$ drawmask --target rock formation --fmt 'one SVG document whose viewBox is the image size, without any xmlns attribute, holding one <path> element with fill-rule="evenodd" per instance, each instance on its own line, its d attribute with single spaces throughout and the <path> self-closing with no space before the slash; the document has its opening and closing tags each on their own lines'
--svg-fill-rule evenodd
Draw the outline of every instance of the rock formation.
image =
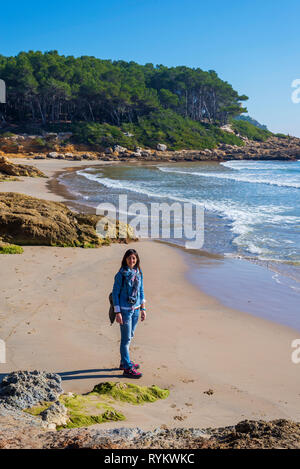
<svg viewBox="0 0 300 469">
<path fill-rule="evenodd" d="M 59 375 L 50 373 L 44 373 L 37 371 L 30 372 L 26 371 L 14 372 L 4 377 L 0 385 L 0 405 L 6 404 L 14 408 L 22 410 L 23 409 L 29 408 L 43 401 L 56 401 L 57 399 L 63 392 L 61 385 L 61 379 Z"/>
<path fill-rule="evenodd" d="M 15 164 L 8 160 L 6 157 L 0 156 L 0 173 L 1 175 L 10 176 L 16 176 L 39 177 L 47 177 L 39 170 L 33 166 L 27 165 L 25 165 Z"/>
<path fill-rule="evenodd" d="M 102 161 L 119 160 L 132 161 L 136 160 L 157 161 L 222 161 L 230 159 L 273 160 L 294 160 L 300 158 L 300 139 L 295 137 L 273 135 L 264 142 L 259 142 L 240 136 L 245 146 L 222 144 L 212 149 L 169 151 L 164 143 L 158 143 L 155 149 L 137 147 L 132 151 L 120 145 L 104 148 L 98 145 L 68 143 L 71 133 L 65 134 L 46 133 L 43 135 L 14 135 L 6 137 L 0 137 L 0 155 L 8 154 L 17 157 L 24 156 L 39 159 L 45 158 L 71 160 L 97 160 Z M 232 133 L 231 126 L 222 129 Z"/>
<path fill-rule="evenodd" d="M 117 222 L 118 223 L 109 222 L 107 228 L 107 238 L 100 238 L 96 231 L 97 224 L 103 217 L 95 215 L 91 215 L 76 213 L 67 208 L 64 204 L 40 199 L 16 193 L 0 193 L 0 236 L 3 242 L 12 243 L 19 245 L 36 245 L 86 247 L 96 247 L 113 242 L 122 242 L 126 243 L 135 239 L 134 232 L 130 226 Z"/>
<path fill-rule="evenodd" d="M 152 431 L 145 431 L 139 428 L 126 428 L 116 424 L 114 429 L 106 429 L 104 425 L 93 425 L 88 427 L 56 430 L 57 426 L 64 425 L 68 419 L 68 411 L 59 398 L 65 397 L 61 385 L 61 379 L 58 375 L 50 373 L 21 371 L 12 373 L 5 377 L 0 385 L 0 449 L 26 449 L 30 448 L 51 449 L 136 449 L 140 448 L 151 449 L 235 449 L 257 448 L 262 449 L 300 449 L 300 424 L 281 419 L 269 422 L 250 420 L 243 421 L 233 426 L 217 428 L 169 428 L 165 425 Z M 26 413 L 27 409 L 48 402 L 54 402 L 37 416 Z"/>
</svg>

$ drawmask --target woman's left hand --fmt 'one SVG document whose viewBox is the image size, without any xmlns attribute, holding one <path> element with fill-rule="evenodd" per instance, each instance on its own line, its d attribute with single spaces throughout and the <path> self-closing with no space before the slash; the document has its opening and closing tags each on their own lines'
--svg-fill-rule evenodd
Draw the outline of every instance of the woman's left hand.
<svg viewBox="0 0 300 469">
<path fill-rule="evenodd" d="M 144 321 L 145 320 L 147 315 L 145 310 L 141 310 L 141 321 Z"/>
</svg>

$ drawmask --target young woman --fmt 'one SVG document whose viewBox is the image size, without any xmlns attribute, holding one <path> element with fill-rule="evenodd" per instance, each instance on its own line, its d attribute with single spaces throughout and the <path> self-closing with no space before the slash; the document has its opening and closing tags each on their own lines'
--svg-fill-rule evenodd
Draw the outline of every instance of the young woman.
<svg viewBox="0 0 300 469">
<path fill-rule="evenodd" d="M 146 314 L 143 281 L 143 274 L 140 267 L 140 261 L 138 253 L 134 249 L 130 249 L 125 254 L 122 261 L 121 267 L 118 273 L 116 274 L 112 293 L 114 306 L 114 310 L 116 314 L 116 321 L 120 324 L 121 336 L 120 352 L 121 358 L 120 369 L 124 371 L 123 375 L 131 378 L 138 379 L 142 377 L 142 373 L 137 370 L 141 367 L 137 364 L 133 363 L 130 359 L 129 348 L 138 322 L 140 311 L 141 313 L 141 321 L 146 320 Z"/>
</svg>

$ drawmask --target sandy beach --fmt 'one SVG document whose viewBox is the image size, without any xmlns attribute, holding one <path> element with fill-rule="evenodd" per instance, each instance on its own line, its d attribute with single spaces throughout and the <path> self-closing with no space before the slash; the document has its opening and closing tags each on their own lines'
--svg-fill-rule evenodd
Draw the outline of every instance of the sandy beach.
<svg viewBox="0 0 300 469">
<path fill-rule="evenodd" d="M 298 366 L 291 362 L 291 342 L 300 335 L 297 331 L 224 306 L 214 298 L 205 294 L 185 279 L 188 267 L 181 251 L 173 247 L 152 241 L 142 241 L 129 245 L 140 252 L 144 274 L 148 313 L 147 321 L 138 325 L 132 348 L 132 358 L 141 364 L 144 375 L 138 384 L 147 385 L 156 384 L 171 391 L 169 399 L 149 405 L 137 406 L 125 405 L 127 419 L 121 426 L 139 426 L 145 429 L 165 425 L 171 426 L 200 427 L 232 425 L 243 419 L 260 419 L 287 418 L 300 421 L 300 377 Z M 0 256 L 0 338 L 7 342 L 7 363 L 0 366 L 1 373 L 22 369 L 32 370 L 37 369 L 61 373 L 65 391 L 88 392 L 98 382 L 112 380 L 123 380 L 121 372 L 116 369 L 119 363 L 119 330 L 117 325 L 110 326 L 108 320 L 108 295 L 111 290 L 113 279 L 127 246 L 117 244 L 100 249 L 86 249 L 39 247 L 25 247 L 22 256 Z M 48 179 L 25 179 L 21 181 L 0 183 L 0 192 L 13 191 L 55 201 L 64 200 L 64 196 L 52 192 Z M 58 172 L 71 167 L 81 167 L 83 163 L 45 160 L 30 161 L 18 159 L 18 162 L 33 164 L 51 178 Z M 105 427 L 115 427 L 116 423 L 107 423 Z M 214 394 L 205 394 L 210 388 Z"/>
</svg>

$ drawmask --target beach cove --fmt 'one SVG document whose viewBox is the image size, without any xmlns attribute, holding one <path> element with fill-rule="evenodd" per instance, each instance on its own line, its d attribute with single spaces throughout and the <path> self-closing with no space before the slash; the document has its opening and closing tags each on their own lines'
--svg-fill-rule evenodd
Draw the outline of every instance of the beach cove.
<svg viewBox="0 0 300 469">
<path fill-rule="evenodd" d="M 203 292 L 188 279 L 189 267 L 182 251 L 166 244 L 144 240 L 130 245 L 140 252 L 145 278 L 145 290 L 149 312 L 147 322 L 139 325 L 133 345 L 133 358 L 141 363 L 144 375 L 141 384 L 146 385 L 156 384 L 171 391 L 170 397 L 153 405 L 127 409 L 127 419 L 121 426 L 139 426 L 149 429 L 164 424 L 190 427 L 232 425 L 243 419 L 259 419 L 288 418 L 299 421 L 299 387 L 300 377 L 297 366 L 291 362 L 291 343 L 300 334 L 296 330 L 224 305 L 215 298 Z M 7 364 L 1 366 L 2 374 L 19 369 L 40 369 L 61 373 L 65 391 L 88 392 L 100 381 L 121 380 L 121 373 L 115 369 L 118 364 L 119 332 L 117 326 L 110 327 L 107 316 L 108 302 L 107 297 L 126 246 L 116 244 L 111 246 L 92 250 L 71 248 L 25 247 L 23 256 L 1 256 L 1 293 L 0 304 L 1 322 L 0 337 L 7 343 Z M 71 200 L 59 183 L 61 194 L 57 194 L 58 182 L 29 178 L 22 181 L 0 183 L 0 190 L 18 192 L 54 201 Z M 81 168 L 81 163 L 41 160 L 33 163 L 51 178 L 71 166 Z M 117 425 L 111 422 L 104 425 L 110 427 Z"/>
</svg>

